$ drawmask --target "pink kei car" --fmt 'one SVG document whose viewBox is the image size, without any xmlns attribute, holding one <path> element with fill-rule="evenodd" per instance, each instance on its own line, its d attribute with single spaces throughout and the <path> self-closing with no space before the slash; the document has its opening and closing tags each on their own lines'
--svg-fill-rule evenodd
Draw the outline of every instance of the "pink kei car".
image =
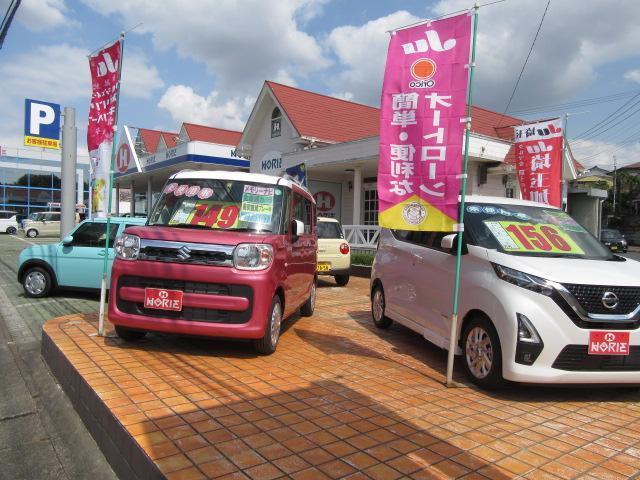
<svg viewBox="0 0 640 480">
<path fill-rule="evenodd" d="M 113 265 L 109 303 L 109 317 L 121 339 L 132 340 L 142 338 L 147 331 L 155 331 L 218 337 L 251 339 L 257 351 L 266 355 L 274 352 L 279 341 L 281 321 L 300 309 L 302 315 L 311 316 L 315 307 L 317 238 L 315 224 L 315 202 L 308 190 L 286 178 L 239 172 L 215 171 L 185 171 L 173 175 L 168 181 L 145 226 L 127 229 L 115 242 L 116 258 Z"/>
</svg>

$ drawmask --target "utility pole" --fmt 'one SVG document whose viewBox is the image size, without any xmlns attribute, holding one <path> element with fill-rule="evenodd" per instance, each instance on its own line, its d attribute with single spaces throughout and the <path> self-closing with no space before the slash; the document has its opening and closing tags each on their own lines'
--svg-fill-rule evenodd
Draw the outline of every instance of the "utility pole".
<svg viewBox="0 0 640 480">
<path fill-rule="evenodd" d="M 616 203 L 617 181 L 617 160 L 615 155 L 613 156 L 614 172 L 614 176 L 613 197 L 613 215 L 615 218 L 616 210 Z"/>
<path fill-rule="evenodd" d="M 76 198 L 76 177 L 77 155 L 77 132 L 75 118 L 75 108 L 71 107 L 65 107 L 64 112 L 64 121 L 62 129 L 61 176 L 61 220 L 60 237 L 61 241 L 75 226 Z"/>
</svg>

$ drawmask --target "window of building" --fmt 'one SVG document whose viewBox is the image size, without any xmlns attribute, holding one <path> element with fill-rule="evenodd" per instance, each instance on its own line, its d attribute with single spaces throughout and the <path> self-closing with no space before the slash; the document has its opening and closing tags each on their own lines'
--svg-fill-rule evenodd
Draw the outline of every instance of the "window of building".
<svg viewBox="0 0 640 480">
<path fill-rule="evenodd" d="M 515 189 L 511 187 L 507 187 L 506 190 L 506 197 L 509 198 L 515 198 Z"/>
<path fill-rule="evenodd" d="M 375 184 L 365 184 L 363 195 L 363 225 L 378 225 L 378 194 Z"/>
<path fill-rule="evenodd" d="M 272 113 L 271 118 L 271 138 L 277 137 L 281 136 L 282 117 L 280 109 L 277 107 L 275 107 Z"/>
</svg>

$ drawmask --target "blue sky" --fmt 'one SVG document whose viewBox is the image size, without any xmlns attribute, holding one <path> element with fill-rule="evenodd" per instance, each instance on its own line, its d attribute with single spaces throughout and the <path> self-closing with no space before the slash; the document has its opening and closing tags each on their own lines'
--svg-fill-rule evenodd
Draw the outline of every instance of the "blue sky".
<svg viewBox="0 0 640 480">
<path fill-rule="evenodd" d="M 241 130 L 265 79 L 377 106 L 388 38 L 385 31 L 423 18 L 430 18 L 473 6 L 470 0 L 411 1 L 319 0 L 204 0 L 151 2 L 146 0 L 24 0 L 0 54 L 0 111 L 4 113 L 0 128 L 0 144 L 7 149 L 21 144 L 24 97 L 60 103 L 77 109 L 80 144 L 85 145 L 87 110 L 90 94 L 87 54 L 124 30 L 143 23 L 126 37 L 120 121 L 133 126 L 177 130 L 182 120 Z M 639 108 L 628 102 L 640 91 L 640 2 L 633 0 L 553 0 L 510 110 L 539 109 L 522 115 L 523 119 L 546 118 L 570 111 L 569 137 L 581 134 L 621 106 L 631 106 L 614 128 L 576 141 L 574 151 L 585 164 L 609 165 L 614 154 L 620 164 L 640 161 Z M 480 9 L 475 104 L 503 112 L 545 9 L 545 0 L 508 0 Z M 563 104 L 621 93 L 614 101 L 552 109 L 539 106 Z M 4 13 L 10 0 L 0 0 L 0 8 Z"/>
</svg>

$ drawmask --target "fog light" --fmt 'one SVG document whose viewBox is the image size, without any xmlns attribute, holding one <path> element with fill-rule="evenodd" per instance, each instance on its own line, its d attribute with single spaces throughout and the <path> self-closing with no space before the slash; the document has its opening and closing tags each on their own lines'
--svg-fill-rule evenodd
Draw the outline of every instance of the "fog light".
<svg viewBox="0 0 640 480">
<path fill-rule="evenodd" d="M 516 363 L 527 365 L 532 365 L 536 360 L 540 354 L 544 346 L 542 339 L 530 320 L 523 314 L 517 313 L 517 324 L 518 328 L 517 333 L 517 342 L 515 359 Z"/>
</svg>

